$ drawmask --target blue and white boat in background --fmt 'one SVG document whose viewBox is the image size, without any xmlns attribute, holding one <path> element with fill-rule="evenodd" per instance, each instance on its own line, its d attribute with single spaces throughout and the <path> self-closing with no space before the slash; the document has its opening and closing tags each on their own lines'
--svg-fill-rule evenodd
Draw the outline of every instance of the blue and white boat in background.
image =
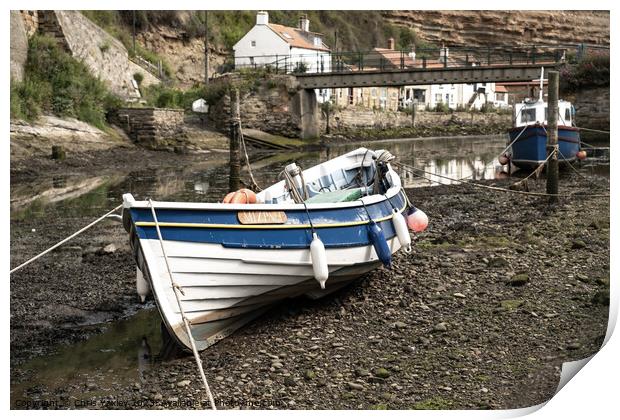
<svg viewBox="0 0 620 420">
<path fill-rule="evenodd" d="M 547 128 L 548 104 L 542 99 L 542 73 L 539 100 L 526 100 L 514 106 L 514 119 L 513 128 L 509 130 L 509 142 L 511 150 L 507 157 L 513 164 L 522 169 L 534 169 L 547 160 Z M 574 126 L 574 108 L 570 102 L 559 100 L 558 105 L 559 113 L 557 117 L 558 123 L 558 144 L 559 148 L 558 161 L 562 163 L 576 160 L 581 149 L 580 133 L 578 128 Z"/>
<path fill-rule="evenodd" d="M 188 320 L 197 349 L 202 350 L 228 335 L 282 299 L 303 295 L 318 298 L 341 288 L 366 273 L 382 265 L 389 266 L 393 254 L 402 248 L 411 251 L 411 240 L 407 225 L 415 213 L 427 218 L 421 211 L 403 214 L 409 206 L 399 176 L 390 166 L 392 155 L 386 151 L 361 148 L 303 171 L 293 163 L 282 172 L 284 179 L 256 195 L 256 204 L 196 203 L 137 201 L 129 194 L 124 195 L 123 224 L 128 232 L 137 266 L 137 288 L 142 298 L 151 291 L 164 322 L 173 337 L 186 348 L 191 348 L 180 305 Z M 175 287 L 182 292 L 179 304 L 175 296 Z"/>
<path fill-rule="evenodd" d="M 515 165 L 523 169 L 536 168 L 547 159 L 547 103 L 541 100 L 533 102 L 526 101 L 515 105 L 515 125 L 509 132 L 510 143 L 512 143 L 510 160 Z M 574 113 L 570 102 L 559 100 L 558 105 L 559 110 L 558 123 L 558 142 L 559 150 L 558 159 L 560 163 L 567 161 L 573 161 L 577 159 L 577 154 L 581 149 L 580 134 L 579 129 L 573 126 Z"/>
</svg>

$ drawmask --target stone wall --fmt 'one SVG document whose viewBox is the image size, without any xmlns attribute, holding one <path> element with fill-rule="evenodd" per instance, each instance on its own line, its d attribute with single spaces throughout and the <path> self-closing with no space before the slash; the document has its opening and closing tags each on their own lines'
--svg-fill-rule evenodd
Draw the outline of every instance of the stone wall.
<svg viewBox="0 0 620 420">
<path fill-rule="evenodd" d="M 21 16 L 23 20 L 28 37 L 30 37 L 38 31 L 39 23 L 38 10 L 21 10 Z"/>
<path fill-rule="evenodd" d="M 45 13 L 45 22 L 52 19 L 52 14 L 57 21 L 61 35 L 53 34 L 56 38 L 63 39 L 72 55 L 85 63 L 94 75 L 102 79 L 115 94 L 126 99 L 136 99 L 141 96 L 132 84 L 133 76 L 127 51 L 123 44 L 77 11 L 54 11 Z M 40 30 L 50 33 L 49 29 L 44 29 L 40 10 L 39 15 Z"/>
<path fill-rule="evenodd" d="M 180 109 L 158 108 L 122 108 L 109 117 L 110 121 L 114 124 L 122 128 L 134 142 L 144 147 L 152 149 L 164 149 L 168 150 L 172 149 L 176 146 L 181 146 L 187 137 L 184 127 L 184 110 Z"/>
<path fill-rule="evenodd" d="M 24 69 L 27 58 L 28 46 L 28 41 L 27 32 L 24 25 L 19 11 L 10 11 L 10 76 L 12 80 L 20 81 L 23 80 Z"/>
<path fill-rule="evenodd" d="M 143 74 L 143 80 L 140 85 L 141 89 L 142 88 L 161 83 L 160 79 L 139 65 L 130 60 L 128 64 L 129 64 L 129 70 L 132 77 L 137 73 Z"/>
<path fill-rule="evenodd" d="M 408 127 L 412 125 L 412 117 L 402 112 L 394 111 L 372 110 L 361 108 L 345 108 L 338 111 L 332 111 L 330 117 L 330 128 L 335 131 L 353 128 L 371 128 Z M 471 112 L 437 113 L 439 112 L 418 111 L 416 114 L 416 125 L 424 126 L 443 125 L 454 119 L 474 124 L 481 123 L 487 123 L 491 124 L 498 123 L 510 125 L 511 121 L 511 114 L 504 114 Z M 323 111 L 321 114 L 321 131 L 325 133 L 326 127 L 326 116 Z"/>
<path fill-rule="evenodd" d="M 588 128 L 610 131 L 610 89 L 607 85 L 606 87 L 594 87 L 580 90 L 576 92 L 561 95 L 562 99 L 568 100 L 575 106 L 576 116 L 576 125 Z"/>
<path fill-rule="evenodd" d="M 299 105 L 295 98 L 298 93 L 295 87 L 295 77 L 284 75 L 273 75 L 259 81 L 253 82 L 237 74 L 228 74 L 217 79 L 215 83 L 228 87 L 234 85 L 247 86 L 240 90 L 240 109 L 241 123 L 244 128 L 251 128 L 282 136 L 300 138 L 302 131 L 302 124 L 301 115 L 298 111 Z M 230 127 L 231 103 L 229 94 L 225 92 L 222 98 L 209 108 L 209 119 L 218 130 L 226 130 Z"/>
</svg>

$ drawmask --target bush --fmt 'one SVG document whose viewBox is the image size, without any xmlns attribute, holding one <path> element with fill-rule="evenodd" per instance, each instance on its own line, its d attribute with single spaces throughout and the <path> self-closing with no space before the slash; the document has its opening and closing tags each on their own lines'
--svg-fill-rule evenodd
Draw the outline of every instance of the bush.
<svg viewBox="0 0 620 420">
<path fill-rule="evenodd" d="M 144 75 L 142 73 L 138 72 L 134 73 L 133 77 L 139 87 L 144 79 Z"/>
<path fill-rule="evenodd" d="M 610 56 L 608 51 L 590 51 L 577 63 L 564 65 L 560 70 L 560 91 L 573 91 L 583 87 L 594 86 L 608 86 L 610 83 Z"/>
<path fill-rule="evenodd" d="M 212 105 L 219 101 L 227 92 L 229 88 L 228 84 L 220 83 L 214 83 L 206 87 L 200 86 L 196 86 L 185 91 L 160 85 L 154 85 L 150 86 L 144 90 L 144 98 L 148 106 L 153 106 L 163 108 L 178 108 L 187 110 L 191 110 L 192 104 L 195 100 L 202 98 L 210 105 Z"/>
<path fill-rule="evenodd" d="M 58 47 L 55 40 L 41 36 L 33 36 L 30 40 L 23 82 L 19 83 L 11 82 L 11 117 L 33 120 L 43 112 L 50 112 L 61 117 L 73 117 L 101 128 L 105 127 L 105 115 L 111 106 L 119 105 L 120 99 L 113 100 L 102 81 L 92 76 L 86 66 Z"/>
<path fill-rule="evenodd" d="M 437 103 L 435 107 L 434 112 L 449 113 L 450 111 L 448 104 L 441 102 L 439 103 Z"/>
</svg>

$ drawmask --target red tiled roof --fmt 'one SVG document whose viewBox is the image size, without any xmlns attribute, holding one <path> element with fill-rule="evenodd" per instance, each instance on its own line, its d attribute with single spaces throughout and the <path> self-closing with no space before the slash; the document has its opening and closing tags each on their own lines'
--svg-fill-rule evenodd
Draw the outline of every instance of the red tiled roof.
<svg viewBox="0 0 620 420">
<path fill-rule="evenodd" d="M 394 66 L 399 68 L 401 65 L 401 51 L 398 51 L 386 48 L 374 48 L 374 52 L 378 54 L 384 59 Z M 403 60 L 402 64 L 406 67 L 413 67 L 415 64 L 414 60 L 409 56 L 405 54 L 402 55 Z"/>
<path fill-rule="evenodd" d="M 496 84 L 495 87 L 495 92 L 498 93 L 506 93 L 508 92 L 505 86 L 503 85 Z"/>
<path fill-rule="evenodd" d="M 309 39 L 306 37 L 309 35 L 313 38 L 317 36 L 321 37 L 321 34 L 313 32 L 305 32 L 297 28 L 288 27 L 283 25 L 270 23 L 267 26 L 271 29 L 292 47 L 323 51 L 330 51 L 329 47 L 321 42 L 321 46 L 317 46 Z"/>
</svg>

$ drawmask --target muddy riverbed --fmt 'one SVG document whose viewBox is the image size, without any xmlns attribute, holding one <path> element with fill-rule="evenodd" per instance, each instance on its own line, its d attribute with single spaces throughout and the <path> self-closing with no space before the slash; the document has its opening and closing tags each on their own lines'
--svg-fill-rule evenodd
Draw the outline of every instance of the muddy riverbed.
<svg viewBox="0 0 620 420">
<path fill-rule="evenodd" d="M 552 208 L 545 199 L 456 186 L 433 186 L 426 180 L 409 176 L 404 179 L 410 199 L 430 216 L 429 230 L 415 237 L 414 253 L 397 255 L 392 270 L 378 269 L 336 294 L 317 301 L 302 299 L 288 300 L 202 354 L 208 378 L 221 408 L 513 408 L 538 404 L 548 399 L 556 388 L 562 362 L 586 357 L 600 348 L 607 324 L 609 279 L 609 197 L 562 199 Z M 152 304 L 138 305 L 135 293 L 135 267 L 121 226 L 109 220 L 11 277 L 11 403 L 14 408 L 46 407 L 123 408 L 193 408 L 204 396 L 192 356 L 173 358 L 162 347 L 159 316 Z M 119 204 L 122 192 L 163 199 L 207 201 L 220 198 L 226 190 L 226 155 L 177 155 L 170 153 L 109 152 L 112 169 L 101 164 L 46 167 L 49 177 L 18 170 L 12 173 L 11 262 L 13 267 Z M 506 186 L 511 180 L 494 180 L 494 159 L 503 142 L 469 140 L 441 145 L 406 142 L 382 144 L 411 165 L 455 177 Z M 256 158 L 256 170 L 265 183 L 275 180 L 274 171 L 293 158 L 305 166 L 341 153 L 336 150 Z M 588 181 L 569 172 L 562 172 L 561 191 L 604 194 L 610 180 L 599 169 L 581 168 Z M 531 190 L 545 190 L 543 180 L 530 183 Z"/>
</svg>

